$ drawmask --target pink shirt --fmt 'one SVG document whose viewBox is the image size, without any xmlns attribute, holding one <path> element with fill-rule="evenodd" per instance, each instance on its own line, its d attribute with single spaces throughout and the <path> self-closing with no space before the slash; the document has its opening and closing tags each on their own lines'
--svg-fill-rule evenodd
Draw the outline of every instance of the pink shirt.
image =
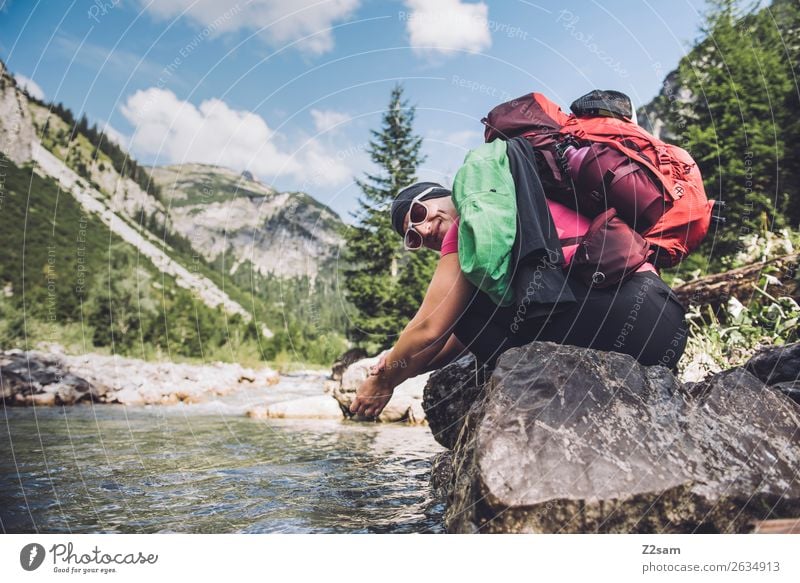
<svg viewBox="0 0 800 583">
<path fill-rule="evenodd" d="M 457 218 L 451 226 L 442 241 L 441 250 L 441 256 L 457 252 L 458 248 L 458 231 L 459 221 Z"/>
<path fill-rule="evenodd" d="M 591 221 L 586 217 L 558 202 L 547 199 L 549 208 L 559 239 L 582 236 L 587 232 Z M 459 222 L 457 218 L 448 230 L 442 242 L 441 249 L 441 256 L 458 252 L 458 228 Z M 562 247 L 566 266 L 570 263 L 579 245 L 575 244 Z M 645 263 L 636 271 L 651 271 L 658 273 L 651 263 Z"/>
</svg>

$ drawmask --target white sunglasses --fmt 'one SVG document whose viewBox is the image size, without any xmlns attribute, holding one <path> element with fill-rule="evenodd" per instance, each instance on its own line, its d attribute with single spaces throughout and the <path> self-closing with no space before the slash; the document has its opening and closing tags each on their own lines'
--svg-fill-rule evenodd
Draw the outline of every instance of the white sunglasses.
<svg viewBox="0 0 800 583">
<path fill-rule="evenodd" d="M 428 208 L 421 204 L 425 210 L 425 214 L 423 218 L 417 221 L 412 221 L 411 214 L 415 203 L 421 203 L 420 199 L 434 191 L 444 189 L 441 187 L 429 187 L 418 195 L 413 198 L 409 210 L 409 225 L 404 236 L 404 248 L 407 250 L 417 250 L 423 246 L 423 236 L 413 227 L 424 223 L 428 216 Z"/>
</svg>

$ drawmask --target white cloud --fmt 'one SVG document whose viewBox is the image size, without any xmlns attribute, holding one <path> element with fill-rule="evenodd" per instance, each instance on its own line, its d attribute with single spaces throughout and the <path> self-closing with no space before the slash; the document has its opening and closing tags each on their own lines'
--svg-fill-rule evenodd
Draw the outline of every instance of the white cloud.
<svg viewBox="0 0 800 583">
<path fill-rule="evenodd" d="M 44 100 L 45 94 L 39 85 L 31 79 L 21 74 L 15 74 L 14 77 L 18 85 L 24 89 L 31 96 L 39 100 Z"/>
<path fill-rule="evenodd" d="M 348 122 L 351 118 L 347 113 L 330 110 L 322 110 L 312 109 L 310 112 L 316 128 L 318 132 L 323 133 L 333 130 L 340 124 Z"/>
<path fill-rule="evenodd" d="M 405 0 L 410 12 L 407 16 L 407 29 L 411 45 L 416 52 L 423 54 L 441 53 L 448 54 L 455 50 L 480 51 L 491 47 L 491 38 L 488 17 L 488 6 L 482 2 L 470 4 L 455 0 Z"/>
<path fill-rule="evenodd" d="M 273 45 L 281 46 L 302 39 L 297 46 L 308 53 L 322 54 L 333 49 L 334 41 L 330 28 L 336 23 L 347 19 L 358 7 L 360 0 L 251 0 L 231 5 L 217 0 L 141 0 L 144 9 L 160 18 L 172 18 L 178 15 L 184 15 L 203 27 L 204 37 L 245 29 L 258 31 Z"/>
<path fill-rule="evenodd" d="M 280 138 L 260 115 L 247 111 L 233 109 L 220 99 L 207 99 L 196 106 L 189 102 L 180 100 L 170 91 L 158 88 L 136 91 L 121 108 L 122 113 L 135 128 L 130 147 L 138 154 L 156 155 L 158 164 L 198 162 L 223 166 L 239 171 L 248 170 L 267 180 L 279 177 L 292 177 L 298 180 L 307 180 L 309 173 L 324 169 L 326 183 L 341 184 L 352 176 L 351 168 L 339 157 L 328 151 L 322 143 L 314 139 L 301 142 L 302 146 L 294 151 L 282 147 Z"/>
<path fill-rule="evenodd" d="M 346 152 L 334 154 L 327 151 L 320 142 L 312 140 L 308 145 L 303 155 L 305 169 L 304 173 L 304 184 L 317 186 L 342 184 L 353 178 L 354 172 L 345 162 Z"/>
<path fill-rule="evenodd" d="M 128 149 L 129 138 L 114 128 L 107 122 L 101 129 L 102 133 L 112 142 L 123 148 Z"/>
</svg>

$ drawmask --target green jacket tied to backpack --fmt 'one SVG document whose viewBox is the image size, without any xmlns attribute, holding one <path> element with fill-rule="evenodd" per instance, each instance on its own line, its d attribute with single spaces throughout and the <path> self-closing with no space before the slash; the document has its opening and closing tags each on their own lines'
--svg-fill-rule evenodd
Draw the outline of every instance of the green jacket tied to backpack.
<svg viewBox="0 0 800 583">
<path fill-rule="evenodd" d="M 482 145 L 468 153 L 462 166 L 455 177 L 453 188 L 453 201 L 460 217 L 458 237 L 458 254 L 461 270 L 469 281 L 488 295 L 498 306 L 508 306 L 514 301 L 511 280 L 512 249 L 516 236 L 516 220 L 517 214 L 515 186 L 508 159 L 505 141 L 497 140 Z"/>
</svg>

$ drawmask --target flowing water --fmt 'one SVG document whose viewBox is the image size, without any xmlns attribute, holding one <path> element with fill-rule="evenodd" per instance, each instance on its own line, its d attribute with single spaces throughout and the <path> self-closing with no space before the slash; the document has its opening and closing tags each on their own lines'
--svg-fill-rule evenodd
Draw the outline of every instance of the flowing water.
<svg viewBox="0 0 800 583">
<path fill-rule="evenodd" d="M 243 412 L 251 406 L 322 393 L 322 377 L 315 374 L 281 378 L 279 385 L 243 391 L 202 404 L 140 407 L 100 405 L 42 408 L 4 408 L 0 417 L 0 520 L 3 532 L 81 533 L 90 532 L 150 533 L 155 532 L 442 532 L 443 506 L 431 496 L 428 480 L 432 456 L 441 450 L 428 428 L 320 420 L 259 420 L 247 418 Z"/>
</svg>

